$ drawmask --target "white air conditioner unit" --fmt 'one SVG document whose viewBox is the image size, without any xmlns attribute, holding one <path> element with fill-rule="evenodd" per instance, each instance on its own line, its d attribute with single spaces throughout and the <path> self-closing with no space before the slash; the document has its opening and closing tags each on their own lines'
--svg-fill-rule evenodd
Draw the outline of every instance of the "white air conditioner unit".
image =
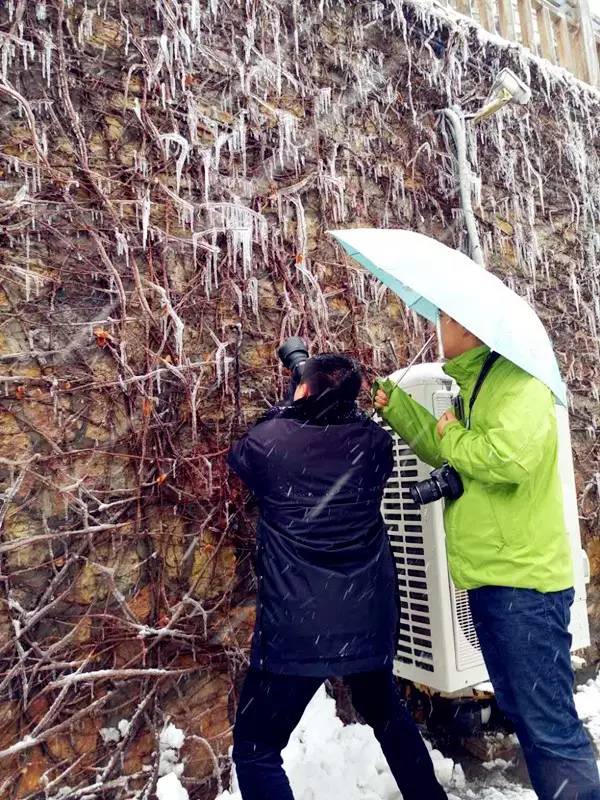
<svg viewBox="0 0 600 800">
<path fill-rule="evenodd" d="M 446 555 L 442 501 L 419 507 L 413 503 L 409 491 L 412 484 L 428 477 L 432 468 L 418 459 L 406 443 L 393 432 L 395 468 L 385 490 L 382 507 L 396 563 L 403 610 L 394 672 L 400 677 L 445 693 L 461 692 L 489 680 L 470 612 L 467 593 L 454 587 L 449 575 Z M 576 596 L 572 611 L 571 629 L 574 651 L 590 644 L 585 585 L 589 580 L 589 565 L 581 544 L 567 409 L 557 405 L 560 468 L 564 490 L 565 515 L 573 554 Z M 443 372 L 439 363 L 426 363 L 396 372 L 390 377 L 395 381 L 402 379 L 401 387 L 438 419 L 449 406 L 459 387 Z"/>
</svg>

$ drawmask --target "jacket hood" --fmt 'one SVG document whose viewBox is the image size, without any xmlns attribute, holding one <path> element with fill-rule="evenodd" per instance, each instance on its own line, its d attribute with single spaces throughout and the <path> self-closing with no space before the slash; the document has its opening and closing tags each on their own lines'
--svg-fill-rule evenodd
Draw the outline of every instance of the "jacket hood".
<svg viewBox="0 0 600 800">
<path fill-rule="evenodd" d="M 461 388 L 468 388 L 477 378 L 480 373 L 486 358 L 490 352 L 490 348 L 486 344 L 467 351 L 456 357 L 446 362 L 443 366 L 443 370 L 446 374 L 455 379 L 458 384 Z"/>
<path fill-rule="evenodd" d="M 332 393 L 325 393 L 317 398 L 312 396 L 291 402 L 283 402 L 272 407 L 260 418 L 256 424 L 277 418 L 294 419 L 309 425 L 317 425 L 322 426 L 346 424 L 366 420 L 367 416 L 359 408 L 356 402 L 340 400 Z"/>
</svg>

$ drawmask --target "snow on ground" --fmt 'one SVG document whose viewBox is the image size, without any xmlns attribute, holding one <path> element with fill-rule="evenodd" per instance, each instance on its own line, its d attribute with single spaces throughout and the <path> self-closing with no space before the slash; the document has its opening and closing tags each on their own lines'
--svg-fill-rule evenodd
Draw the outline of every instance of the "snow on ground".
<svg viewBox="0 0 600 800">
<path fill-rule="evenodd" d="M 381 750 L 369 727 L 357 724 L 344 726 L 336 715 L 335 702 L 322 687 L 310 704 L 283 754 L 285 768 L 290 780 L 296 800 L 330 800 L 337 797 L 346 800 L 401 800 L 401 796 L 389 771 Z M 434 749 L 431 753 L 438 778 L 446 786 L 450 800 L 535 800 L 536 796 L 533 791 L 511 781 L 505 774 L 508 764 L 501 759 L 486 765 L 487 773 L 484 779 L 467 784 L 461 766 Z M 600 746 L 600 676 L 578 688 L 575 698 L 578 711 L 596 742 Z M 224 792 L 215 800 L 242 800 L 234 775 L 230 790 Z M 167 796 L 160 800 L 172 800 Z"/>
<path fill-rule="evenodd" d="M 585 723 L 592 737 L 600 749 L 600 674 L 594 679 L 588 680 L 586 684 L 579 686 L 575 695 L 575 703 L 579 716 Z"/>
</svg>

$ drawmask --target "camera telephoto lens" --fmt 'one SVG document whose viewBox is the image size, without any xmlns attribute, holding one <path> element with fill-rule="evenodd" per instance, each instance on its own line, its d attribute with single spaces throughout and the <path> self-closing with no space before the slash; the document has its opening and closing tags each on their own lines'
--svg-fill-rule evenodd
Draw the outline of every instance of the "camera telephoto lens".
<svg viewBox="0 0 600 800">
<path fill-rule="evenodd" d="M 443 497 L 449 500 L 454 500 L 459 498 L 464 493 L 463 484 L 460 476 L 456 470 L 447 463 L 432 471 L 429 478 L 414 484 L 409 490 L 414 503 L 418 505 L 424 505 L 438 500 Z"/>
<path fill-rule="evenodd" d="M 277 354 L 285 367 L 294 374 L 297 369 L 300 373 L 302 364 L 309 358 L 308 348 L 306 342 L 300 337 L 290 337 L 284 341 L 278 349 Z"/>
<path fill-rule="evenodd" d="M 429 478 L 431 479 L 426 479 L 409 488 L 409 492 L 414 503 L 418 505 L 424 505 L 438 500 L 443 496 L 441 488 L 436 480 Z"/>
</svg>

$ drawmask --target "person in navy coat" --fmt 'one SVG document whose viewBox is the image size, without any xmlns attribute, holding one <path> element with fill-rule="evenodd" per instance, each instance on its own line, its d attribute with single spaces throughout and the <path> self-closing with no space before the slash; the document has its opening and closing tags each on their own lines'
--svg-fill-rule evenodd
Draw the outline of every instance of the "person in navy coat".
<svg viewBox="0 0 600 800">
<path fill-rule="evenodd" d="M 255 494 L 261 512 L 257 528 L 257 613 L 250 664 L 240 698 L 234 729 L 233 757 L 243 800 L 294 800 L 280 755 L 313 695 L 328 676 L 342 676 L 350 687 L 354 708 L 373 729 L 405 800 L 447 798 L 436 779 L 428 751 L 398 692 L 392 671 L 399 622 L 399 599 L 394 561 L 380 508 L 384 487 L 393 469 L 392 438 L 357 407 L 356 401 L 362 384 L 362 370 L 352 359 L 336 354 L 322 354 L 307 360 L 292 401 L 271 408 L 230 450 L 229 466 Z"/>
</svg>

